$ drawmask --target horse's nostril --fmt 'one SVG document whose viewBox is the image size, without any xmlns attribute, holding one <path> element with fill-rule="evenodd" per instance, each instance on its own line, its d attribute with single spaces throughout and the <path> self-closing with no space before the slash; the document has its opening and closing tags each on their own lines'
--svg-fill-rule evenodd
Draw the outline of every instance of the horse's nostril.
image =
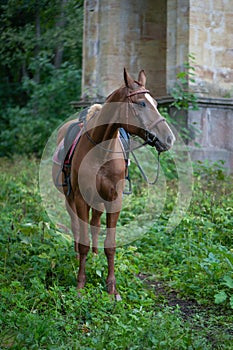
<svg viewBox="0 0 233 350">
<path fill-rule="evenodd" d="M 171 136 L 168 136 L 167 139 L 167 144 L 170 145 L 172 144 L 172 140 Z"/>
</svg>

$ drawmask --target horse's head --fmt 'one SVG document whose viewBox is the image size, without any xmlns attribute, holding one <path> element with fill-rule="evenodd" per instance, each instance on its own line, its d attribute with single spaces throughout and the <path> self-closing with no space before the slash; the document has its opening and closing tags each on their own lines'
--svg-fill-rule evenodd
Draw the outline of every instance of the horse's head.
<svg viewBox="0 0 233 350">
<path fill-rule="evenodd" d="M 128 119 L 125 125 L 123 125 L 130 133 L 139 135 L 150 145 L 155 147 L 160 152 L 169 150 L 172 147 L 175 140 L 175 136 L 167 123 L 164 117 L 162 117 L 157 108 L 157 103 L 150 93 L 145 87 L 146 83 L 146 76 L 144 70 L 141 70 L 138 77 L 138 82 L 132 79 L 125 69 L 124 72 L 124 77 L 125 85 L 122 89 L 122 97 L 124 94 L 124 102 L 129 102 Z"/>
</svg>

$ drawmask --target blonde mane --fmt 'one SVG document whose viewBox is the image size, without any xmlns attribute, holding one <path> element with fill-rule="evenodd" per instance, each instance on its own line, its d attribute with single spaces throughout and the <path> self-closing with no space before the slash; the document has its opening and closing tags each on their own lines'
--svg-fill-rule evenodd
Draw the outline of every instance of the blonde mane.
<svg viewBox="0 0 233 350">
<path fill-rule="evenodd" d="M 102 108 L 102 105 L 100 104 L 95 104 L 91 106 L 88 110 L 87 116 L 86 117 L 86 121 L 90 120 L 90 118 L 91 118 L 95 115 L 99 113 Z"/>
</svg>

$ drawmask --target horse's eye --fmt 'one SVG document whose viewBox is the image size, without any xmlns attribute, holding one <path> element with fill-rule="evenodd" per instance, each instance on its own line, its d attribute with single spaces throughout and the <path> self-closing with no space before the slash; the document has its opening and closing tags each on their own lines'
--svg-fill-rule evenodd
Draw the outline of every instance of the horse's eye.
<svg viewBox="0 0 233 350">
<path fill-rule="evenodd" d="M 142 101 L 137 104 L 141 105 L 139 106 L 146 107 L 146 103 L 143 101 Z"/>
</svg>

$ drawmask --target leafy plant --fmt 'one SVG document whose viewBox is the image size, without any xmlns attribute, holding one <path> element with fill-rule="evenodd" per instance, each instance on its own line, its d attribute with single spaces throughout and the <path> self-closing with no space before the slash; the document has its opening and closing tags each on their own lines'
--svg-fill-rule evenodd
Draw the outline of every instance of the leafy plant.
<svg viewBox="0 0 233 350">
<path fill-rule="evenodd" d="M 171 107 L 173 106 L 178 110 L 189 110 L 191 106 L 193 110 L 198 110 L 197 97 L 191 90 L 190 92 L 190 83 L 195 83 L 195 68 L 194 66 L 195 56 L 191 54 L 189 54 L 188 59 L 188 61 L 184 62 L 184 70 L 176 74 L 177 81 L 176 81 L 174 86 L 171 91 L 171 95 L 174 99 L 174 101 L 171 105 Z"/>
<path fill-rule="evenodd" d="M 173 98 L 173 102 L 167 107 L 161 107 L 160 110 L 161 114 L 165 116 L 165 118 L 173 124 L 179 132 L 182 139 L 187 143 L 192 140 L 195 133 L 199 133 L 194 124 L 187 126 L 187 112 L 190 110 L 198 110 L 198 103 L 196 93 L 192 92 L 190 87 L 191 83 L 195 83 L 195 69 L 194 65 L 195 61 L 195 56 L 189 53 L 188 59 L 183 65 L 183 70 L 177 73 L 176 77 L 176 81 L 173 88 L 171 89 L 170 94 Z"/>
<path fill-rule="evenodd" d="M 106 290 L 106 257 L 101 249 L 97 257 L 89 253 L 87 264 L 87 286 L 79 299 L 75 288 L 78 263 L 75 258 L 71 236 L 57 229 L 55 224 L 50 222 L 41 204 L 37 186 L 37 177 L 38 163 L 33 159 L 17 158 L 15 162 L 1 158 L 0 169 L 0 178 L 2 185 L 0 189 L 1 220 L 0 251 L 0 291 L 1 295 L 0 312 L 0 345 L 2 349 L 125 349 L 219 349 L 230 350 L 232 346 L 232 240 L 232 177 L 218 177 L 218 173 L 209 169 L 209 180 L 202 167 L 200 175 L 197 168 L 193 196 L 189 211 L 178 227 L 171 232 L 166 231 L 166 224 L 175 204 L 172 200 L 177 190 L 171 188 L 162 215 L 140 240 L 117 249 L 116 260 L 116 276 L 123 301 L 118 304 L 108 296 Z M 139 210 L 138 206 L 144 203 L 146 191 L 139 191 L 134 203 L 128 204 L 122 217 L 118 231 L 125 225 L 127 214 Z M 216 198 L 215 191 L 216 184 L 220 195 Z M 137 277 L 143 275 L 147 277 L 143 280 Z M 178 296 L 174 303 L 174 292 Z"/>
<path fill-rule="evenodd" d="M 227 275 L 226 274 L 223 278 L 222 284 L 224 287 L 222 290 L 214 295 L 216 304 L 220 304 L 222 303 L 229 302 L 231 308 L 233 309 L 233 290 L 232 292 L 233 286 L 233 279 L 231 276 Z M 230 262 L 232 269 L 233 271 L 233 266 Z"/>
</svg>

